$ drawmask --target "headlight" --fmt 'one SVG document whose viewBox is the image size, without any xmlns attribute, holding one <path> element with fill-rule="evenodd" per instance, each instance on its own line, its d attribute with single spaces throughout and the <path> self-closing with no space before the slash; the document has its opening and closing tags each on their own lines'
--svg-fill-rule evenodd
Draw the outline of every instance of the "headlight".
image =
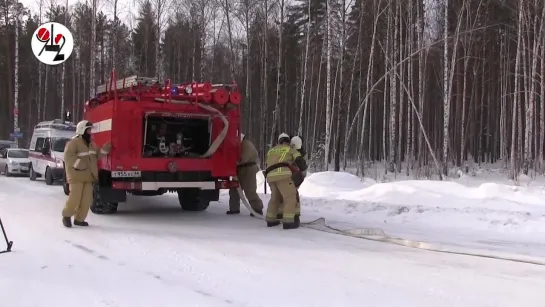
<svg viewBox="0 0 545 307">
<path fill-rule="evenodd" d="M 60 168 L 61 167 L 63 167 L 63 161 L 59 159 L 56 159 L 56 166 Z"/>
<path fill-rule="evenodd" d="M 9 164 L 14 165 L 19 165 L 19 163 L 15 161 L 11 160 L 9 160 Z"/>
<path fill-rule="evenodd" d="M 186 86 L 185 89 L 184 89 L 187 94 L 192 94 L 192 87 L 190 86 Z"/>
</svg>

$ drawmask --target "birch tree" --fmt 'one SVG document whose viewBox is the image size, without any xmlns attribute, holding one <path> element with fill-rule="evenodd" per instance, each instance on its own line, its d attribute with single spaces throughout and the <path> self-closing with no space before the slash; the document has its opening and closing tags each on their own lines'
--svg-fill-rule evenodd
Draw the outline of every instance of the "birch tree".
<svg viewBox="0 0 545 307">
<path fill-rule="evenodd" d="M 283 43 L 284 12 L 285 0 L 278 0 L 279 10 L 279 23 L 278 34 L 279 39 L 278 44 L 277 67 L 276 97 L 274 109 L 273 114 L 272 126 L 271 131 L 271 147 L 274 143 L 274 139 L 275 135 L 278 135 L 278 129 L 280 96 L 281 85 L 282 65 Z"/>
<path fill-rule="evenodd" d="M 324 154 L 324 162 L 325 170 L 328 171 L 329 161 L 330 148 L 331 134 L 331 115 L 332 111 L 331 98 L 331 72 L 332 50 L 332 27 L 333 19 L 332 4 L 332 0 L 327 0 L 327 32 L 326 37 L 327 45 L 326 68 L 326 104 L 325 131 Z"/>
<path fill-rule="evenodd" d="M 15 32 L 14 41 L 14 45 L 15 50 L 14 55 L 14 94 L 13 107 L 14 111 L 13 118 L 13 132 L 19 132 L 19 31 L 20 13 L 20 9 L 18 1 L 16 0 L 14 7 Z M 18 146 L 19 139 L 16 138 L 15 141 Z"/>
</svg>

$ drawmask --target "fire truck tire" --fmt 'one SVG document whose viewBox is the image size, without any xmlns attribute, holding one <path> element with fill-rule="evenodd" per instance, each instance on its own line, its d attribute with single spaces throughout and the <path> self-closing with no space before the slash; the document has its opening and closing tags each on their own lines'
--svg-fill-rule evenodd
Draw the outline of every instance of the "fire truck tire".
<svg viewBox="0 0 545 307">
<path fill-rule="evenodd" d="M 51 171 L 48 166 L 48 168 L 46 168 L 45 175 L 44 174 L 46 185 L 52 185 L 54 181 L 53 175 Z"/>
<path fill-rule="evenodd" d="M 32 163 L 29 167 L 30 169 L 29 174 L 29 178 L 31 181 L 35 181 L 37 177 L 37 175 L 33 169 Z"/>
<path fill-rule="evenodd" d="M 106 202 L 105 202 L 100 199 L 99 186 L 95 184 L 93 190 L 93 200 L 90 209 L 94 214 L 100 214 L 98 215 L 107 214 L 113 214 L 117 212 L 118 207 L 118 203 Z"/>
<path fill-rule="evenodd" d="M 182 189 L 177 192 L 180 205 L 184 211 L 193 211 L 191 212 L 203 211 L 207 209 L 209 205 L 210 201 L 199 198 L 199 189 L 193 189 L 189 188 L 187 189 Z"/>
</svg>

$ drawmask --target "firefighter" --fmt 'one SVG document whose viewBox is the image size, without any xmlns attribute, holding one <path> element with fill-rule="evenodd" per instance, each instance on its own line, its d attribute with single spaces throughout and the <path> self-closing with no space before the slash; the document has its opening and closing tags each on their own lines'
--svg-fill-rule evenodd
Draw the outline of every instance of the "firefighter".
<svg viewBox="0 0 545 307">
<path fill-rule="evenodd" d="M 299 136 L 295 136 L 291 138 L 290 145 L 292 147 L 299 151 L 303 158 L 307 161 L 307 156 L 308 156 L 306 152 L 302 146 L 302 140 Z M 300 172 L 300 174 L 296 173 L 295 176 L 303 176 L 298 179 L 294 179 L 294 182 L 299 182 L 302 184 L 307 173 L 307 170 L 305 170 Z M 278 212 L 277 217 L 278 221 L 283 219 L 283 204 L 280 204 Z M 297 201 L 299 204 L 299 208 L 300 206 L 300 197 L 298 191 L 297 192 Z M 297 190 L 299 188 L 300 184 L 296 186 Z"/>
<path fill-rule="evenodd" d="M 251 141 L 246 138 L 243 133 L 241 135 L 241 155 L 237 164 L 237 175 L 240 186 L 253 210 L 258 214 L 263 215 L 263 204 L 256 191 L 257 189 L 256 174 L 259 170 L 257 162 L 258 158 L 258 154 L 257 150 Z M 240 213 L 240 198 L 236 188 L 232 188 L 229 192 L 230 197 L 229 202 L 229 209 L 226 213 L 230 215 Z"/>
<path fill-rule="evenodd" d="M 284 229 L 294 229 L 299 227 L 300 223 L 300 208 L 297 199 L 297 187 L 298 182 L 293 181 L 298 178 L 297 174 L 307 169 L 307 165 L 301 154 L 294 148 L 290 146 L 290 137 L 285 133 L 281 133 L 278 138 L 278 144 L 268 151 L 266 159 L 266 169 L 264 173 L 271 189 L 271 197 L 268 206 L 266 217 L 267 226 L 272 227 L 281 224 L 277 219 L 278 209 L 282 203 L 284 207 L 282 222 Z"/>
<path fill-rule="evenodd" d="M 62 222 L 65 227 L 72 227 L 71 217 L 74 216 L 74 225 L 81 226 L 90 226 L 85 220 L 87 216 L 89 208 L 93 200 L 93 183 L 98 181 L 98 160 L 103 155 L 107 155 L 110 151 L 111 145 L 108 141 L 99 151 L 91 141 L 91 133 L 92 123 L 83 119 L 76 125 L 76 136 L 66 144 L 64 155 L 65 163 L 65 168 L 70 191 L 66 204 L 62 212 L 63 217 Z"/>
</svg>

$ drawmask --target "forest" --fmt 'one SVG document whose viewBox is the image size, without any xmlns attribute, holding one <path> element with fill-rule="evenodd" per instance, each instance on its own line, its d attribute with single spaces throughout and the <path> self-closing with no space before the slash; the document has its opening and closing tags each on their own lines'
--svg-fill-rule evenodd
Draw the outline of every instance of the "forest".
<svg viewBox="0 0 545 307">
<path fill-rule="evenodd" d="M 62 117 L 64 111 L 71 111 L 75 121 L 82 119 L 84 102 L 94 95 L 96 86 L 107 82 L 113 67 L 120 76 L 137 75 L 172 79 L 176 83 L 208 80 L 216 83 L 236 81 L 243 94 L 243 131 L 255 144 L 262 155 L 281 132 L 301 135 L 313 170 L 351 170 L 361 176 L 379 164 L 386 173 L 411 175 L 415 178 L 444 178 L 475 167 L 496 164 L 514 181 L 522 174 L 532 176 L 545 172 L 545 0 L 143 0 L 122 4 L 115 0 L 90 0 L 74 3 L 38 0 L 37 10 L 31 10 L 15 0 L 0 0 L 0 139 L 7 139 L 16 127 L 24 134 L 19 146 L 26 146 L 36 122 Z M 39 25 L 48 21 L 60 22 L 70 29 L 75 41 L 74 50 L 68 61 L 56 66 L 46 66 L 35 59 L 30 46 L 32 35 Z"/>
</svg>

